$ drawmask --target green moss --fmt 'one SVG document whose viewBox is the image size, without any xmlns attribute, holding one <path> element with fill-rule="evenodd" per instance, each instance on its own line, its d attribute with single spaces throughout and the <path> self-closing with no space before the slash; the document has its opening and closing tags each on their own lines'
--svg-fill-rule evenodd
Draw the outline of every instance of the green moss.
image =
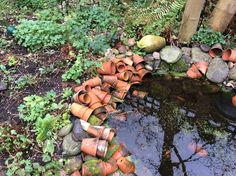
<svg viewBox="0 0 236 176">
<path fill-rule="evenodd" d="M 115 144 L 115 146 L 111 149 L 108 148 L 108 150 L 104 159 L 106 161 L 110 159 L 113 154 L 119 147 L 120 146 Z"/>
<path fill-rule="evenodd" d="M 88 122 L 92 125 L 100 125 L 101 124 L 101 120 L 97 117 L 94 115 L 92 115 L 88 120 Z"/>
<path fill-rule="evenodd" d="M 183 59 L 180 59 L 179 61 L 174 64 L 171 65 L 170 68 L 172 71 L 179 72 L 186 72 L 188 70 L 189 66 Z"/>
<path fill-rule="evenodd" d="M 88 175 L 100 175 L 102 173 L 102 169 L 103 168 L 99 167 L 99 162 L 100 164 L 101 160 L 90 160 L 86 162 L 85 161 L 84 166 L 85 164 L 88 169 L 89 173 Z"/>
</svg>

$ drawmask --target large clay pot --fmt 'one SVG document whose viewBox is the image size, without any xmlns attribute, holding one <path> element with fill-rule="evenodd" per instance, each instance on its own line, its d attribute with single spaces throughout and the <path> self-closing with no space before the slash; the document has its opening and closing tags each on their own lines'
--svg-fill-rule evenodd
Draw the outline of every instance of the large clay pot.
<svg viewBox="0 0 236 176">
<path fill-rule="evenodd" d="M 142 69 L 138 71 L 138 74 L 141 80 L 143 80 L 143 79 L 146 75 L 150 74 L 150 71 L 149 71 L 145 69 Z"/>
<path fill-rule="evenodd" d="M 107 83 L 113 87 L 115 87 L 117 83 L 117 79 L 118 81 L 117 76 L 113 75 L 104 75 L 103 78 L 103 82 L 106 83 Z"/>
<path fill-rule="evenodd" d="M 93 87 L 100 86 L 102 84 L 102 80 L 97 76 L 98 77 L 95 77 L 86 81 L 82 84 L 83 86 L 90 85 L 88 86 Z"/>
<path fill-rule="evenodd" d="M 218 44 L 212 45 L 214 46 L 210 49 L 209 54 L 209 55 L 213 58 L 217 56 L 221 57 L 219 56 L 221 56 L 223 51 L 222 46 L 219 42 Z"/>
<path fill-rule="evenodd" d="M 224 51 L 222 56 L 223 60 L 227 61 L 236 62 L 236 50 L 228 49 Z"/>
<path fill-rule="evenodd" d="M 106 62 L 102 64 L 102 68 L 97 68 L 98 73 L 101 75 L 114 75 L 116 72 L 116 68 L 115 64 L 111 61 L 107 61 L 109 62 Z"/>
<path fill-rule="evenodd" d="M 135 167 L 134 163 L 129 161 L 124 157 L 120 157 L 117 161 L 117 164 L 120 170 L 125 174 L 134 173 L 135 171 Z"/>
<path fill-rule="evenodd" d="M 123 59 L 123 62 L 128 65 L 130 66 L 134 65 L 133 64 L 132 58 L 128 57 L 127 57 Z"/>
<path fill-rule="evenodd" d="M 116 64 L 116 68 L 119 73 L 122 72 L 124 72 L 126 70 L 126 66 L 124 62 L 119 62 L 117 63 Z"/>
<path fill-rule="evenodd" d="M 96 156 L 97 152 L 97 150 L 99 142 L 99 138 L 86 138 L 82 140 L 81 149 L 81 151 L 92 156 Z"/>
<path fill-rule="evenodd" d="M 187 72 L 187 76 L 190 78 L 196 79 L 197 78 L 201 78 L 202 76 L 202 75 L 196 66 L 196 65 L 193 64 L 188 70 Z"/>
<path fill-rule="evenodd" d="M 127 81 L 129 80 L 130 76 L 132 73 L 133 72 L 127 71 L 123 71 L 125 72 L 117 73 L 116 75 L 120 80 Z"/>
<path fill-rule="evenodd" d="M 94 110 L 84 106 L 76 103 L 72 103 L 71 108 L 71 112 L 74 116 L 78 117 L 83 120 L 88 121 L 89 117 L 90 117 Z"/>
<path fill-rule="evenodd" d="M 133 61 L 136 66 L 138 64 L 144 62 L 144 58 L 142 56 L 135 54 L 133 54 Z"/>
<path fill-rule="evenodd" d="M 209 63 L 205 61 L 202 61 L 198 62 L 194 63 L 194 64 L 201 73 L 205 75 L 208 69 L 208 67 Z"/>
<path fill-rule="evenodd" d="M 125 157 L 130 155 L 129 151 L 124 147 L 125 146 L 121 144 L 117 150 L 113 153 L 112 158 L 116 160 L 117 160 L 121 157 Z"/>
</svg>

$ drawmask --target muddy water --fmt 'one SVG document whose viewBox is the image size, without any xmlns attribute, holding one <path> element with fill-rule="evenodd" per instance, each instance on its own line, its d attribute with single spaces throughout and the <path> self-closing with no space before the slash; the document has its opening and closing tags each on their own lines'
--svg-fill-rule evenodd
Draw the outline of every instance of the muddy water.
<svg viewBox="0 0 236 176">
<path fill-rule="evenodd" d="M 129 114 L 127 121 L 123 122 L 115 119 L 109 121 L 110 126 L 117 128 L 117 141 L 124 144 L 128 148 L 132 154 L 132 159 L 136 165 L 136 175 L 141 176 L 156 176 L 160 175 L 165 176 L 236 176 L 236 139 L 235 134 L 236 125 L 228 122 L 224 118 L 215 107 L 215 103 L 219 94 L 217 86 L 212 85 L 207 82 L 188 80 L 176 80 L 166 77 L 160 78 L 149 78 L 140 86 L 136 89 L 146 91 L 150 94 L 144 100 L 128 96 L 125 102 L 120 108 Z"/>
</svg>

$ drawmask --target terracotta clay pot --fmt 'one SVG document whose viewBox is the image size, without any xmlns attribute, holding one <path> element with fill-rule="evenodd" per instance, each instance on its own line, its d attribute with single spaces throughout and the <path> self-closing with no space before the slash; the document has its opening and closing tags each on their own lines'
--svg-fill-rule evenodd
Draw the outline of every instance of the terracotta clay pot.
<svg viewBox="0 0 236 176">
<path fill-rule="evenodd" d="M 82 84 L 84 86 L 89 85 L 90 87 L 94 87 L 98 86 L 102 84 L 102 80 L 97 76 L 98 77 L 95 77 L 86 81 Z"/>
<path fill-rule="evenodd" d="M 194 64 L 201 73 L 205 75 L 207 71 L 209 63 L 205 61 L 202 61 L 198 62 L 194 63 Z"/>
<path fill-rule="evenodd" d="M 116 160 L 117 160 L 121 157 L 125 157 L 130 155 L 129 151 L 124 147 L 125 146 L 121 144 L 117 150 L 113 153 L 112 158 Z"/>
<path fill-rule="evenodd" d="M 72 173 L 71 176 L 81 176 L 80 172 L 78 171 L 76 171 Z"/>
<path fill-rule="evenodd" d="M 233 106 L 235 106 L 236 108 L 236 96 L 233 96 L 232 98 L 232 102 Z"/>
<path fill-rule="evenodd" d="M 128 83 L 124 81 L 118 80 L 115 88 L 119 91 L 126 91 L 126 92 L 130 89 L 131 85 Z"/>
<path fill-rule="evenodd" d="M 110 142 L 111 142 L 115 134 L 115 129 L 111 128 L 105 128 L 102 135 L 102 139 L 107 140 Z"/>
<path fill-rule="evenodd" d="M 117 73 L 116 76 L 121 80 L 128 81 L 130 77 L 130 73 L 133 73 L 129 71 L 123 71 L 125 72 Z"/>
<path fill-rule="evenodd" d="M 132 84 L 140 84 L 141 80 L 140 76 L 136 74 L 132 74 L 134 75 L 132 76 L 130 82 L 131 80 Z"/>
<path fill-rule="evenodd" d="M 100 157 L 105 157 L 107 152 L 108 146 L 108 142 L 105 140 L 99 140 L 98 147 L 97 146 L 97 151 L 96 155 Z"/>
<path fill-rule="evenodd" d="M 105 107 L 108 113 L 114 112 L 118 111 L 110 105 L 106 105 Z"/>
<path fill-rule="evenodd" d="M 91 90 L 93 91 L 93 93 L 101 100 L 103 104 L 108 104 L 109 103 L 111 99 L 111 95 L 108 93 L 99 89 L 95 88 Z"/>
<path fill-rule="evenodd" d="M 219 42 L 218 44 L 212 45 L 214 46 L 210 49 L 209 54 L 212 58 L 216 57 L 217 56 L 221 56 L 223 51 L 222 46 Z"/>
<path fill-rule="evenodd" d="M 112 86 L 109 84 L 104 82 L 101 87 L 101 90 L 105 91 L 109 93 L 111 92 Z"/>
<path fill-rule="evenodd" d="M 116 64 L 116 68 L 119 73 L 122 72 L 124 72 L 126 69 L 126 64 L 123 62 L 119 62 L 117 63 Z"/>
<path fill-rule="evenodd" d="M 88 91 L 86 92 L 91 91 L 91 86 L 90 85 L 86 85 L 84 86 L 78 86 L 74 88 L 74 90 L 76 93 L 82 91 Z"/>
<path fill-rule="evenodd" d="M 134 74 L 137 73 L 136 69 L 132 66 L 128 66 L 130 65 L 126 66 L 126 71 L 130 71 Z"/>
<path fill-rule="evenodd" d="M 89 106 L 90 108 L 95 110 L 96 109 L 103 106 L 101 103 L 100 99 L 91 91 L 89 92 L 88 93 L 89 97 L 90 95 L 91 101 L 89 104 Z"/>
<path fill-rule="evenodd" d="M 133 173 L 135 172 L 135 167 L 134 163 L 129 161 L 124 157 L 120 157 L 117 161 L 117 164 L 119 168 L 124 174 Z"/>
<path fill-rule="evenodd" d="M 103 106 L 101 107 L 100 107 L 94 110 L 93 114 L 96 115 L 103 113 L 106 113 L 107 112 L 105 108 Z"/>
<path fill-rule="evenodd" d="M 112 58 L 111 61 L 115 64 L 121 61 L 122 61 L 122 59 L 114 58 Z"/>
<path fill-rule="evenodd" d="M 127 57 L 123 59 L 123 62 L 128 65 L 131 66 L 133 65 L 133 61 L 131 57 Z"/>
<path fill-rule="evenodd" d="M 97 152 L 97 150 L 99 143 L 99 138 L 86 138 L 82 140 L 81 149 L 81 151 L 92 156 L 96 156 Z"/>
<path fill-rule="evenodd" d="M 103 78 L 103 82 L 106 83 L 107 83 L 113 87 L 115 87 L 117 83 L 118 78 L 116 77 L 118 76 L 112 75 L 104 75 Z"/>
<path fill-rule="evenodd" d="M 190 78 L 196 79 L 197 78 L 201 78 L 202 76 L 202 75 L 196 66 L 196 65 L 193 64 L 188 70 L 187 72 L 187 76 Z"/>
<path fill-rule="evenodd" d="M 144 62 L 144 58 L 142 56 L 135 54 L 133 54 L 133 61 L 136 66 L 138 64 Z"/>
<path fill-rule="evenodd" d="M 119 99 L 123 100 L 125 97 L 127 93 L 126 91 L 122 90 L 118 91 L 115 91 L 111 94 L 114 96 Z"/>
<path fill-rule="evenodd" d="M 224 51 L 222 56 L 223 60 L 227 61 L 236 62 L 236 50 L 228 49 Z"/>
<path fill-rule="evenodd" d="M 134 74 L 130 71 L 126 71 L 126 72 L 129 76 L 129 78 L 127 79 L 131 80 L 131 79 L 133 75 Z"/>
<path fill-rule="evenodd" d="M 146 75 L 150 74 L 150 71 L 149 71 L 145 69 L 140 69 L 142 70 L 138 70 L 138 74 L 141 80 L 143 80 L 143 79 Z"/>
<path fill-rule="evenodd" d="M 116 160 L 115 160 L 111 158 L 112 159 L 110 159 L 106 162 L 102 162 L 104 170 L 105 175 L 109 175 L 117 171 L 118 170 L 118 166 L 117 165 Z"/>
<path fill-rule="evenodd" d="M 103 121 L 106 120 L 108 116 L 107 113 L 99 113 L 101 114 L 97 114 L 96 116 Z"/>
<path fill-rule="evenodd" d="M 87 121 L 93 112 L 93 109 L 91 109 L 82 105 L 76 103 L 72 103 L 71 108 L 71 112 L 74 116 L 78 117 L 83 120 Z"/>
<path fill-rule="evenodd" d="M 136 70 L 138 71 L 145 68 L 144 64 L 140 63 L 141 64 L 137 64 L 135 67 Z"/>
<path fill-rule="evenodd" d="M 102 68 L 97 68 L 98 73 L 101 75 L 114 75 L 116 72 L 116 68 L 115 64 L 111 61 L 107 61 L 109 62 L 106 62 L 102 64 Z"/>
<path fill-rule="evenodd" d="M 134 90 L 132 94 L 132 95 L 140 98 L 143 99 L 147 96 L 148 93 L 146 92 L 141 91 L 137 90 Z"/>
<path fill-rule="evenodd" d="M 86 93 L 87 94 L 82 94 L 78 96 L 78 98 L 79 102 L 80 102 L 85 105 L 88 105 L 91 101 L 91 100 L 90 96 Z"/>
</svg>

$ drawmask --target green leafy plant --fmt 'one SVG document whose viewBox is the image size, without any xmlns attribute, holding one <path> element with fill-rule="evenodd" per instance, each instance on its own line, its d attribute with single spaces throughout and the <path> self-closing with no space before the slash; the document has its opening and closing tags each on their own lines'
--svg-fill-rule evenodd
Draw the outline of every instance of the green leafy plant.
<svg viewBox="0 0 236 176">
<path fill-rule="evenodd" d="M 213 30 L 207 27 L 201 27 L 196 34 L 194 34 L 193 38 L 192 36 L 192 41 L 197 42 L 211 46 L 214 44 L 219 43 L 224 44 L 222 45 L 226 44 L 225 37 L 222 33 L 213 31 Z"/>
<path fill-rule="evenodd" d="M 65 88 L 64 90 L 63 88 L 62 97 L 63 99 L 67 99 L 71 97 L 73 94 L 73 92 L 71 88 Z"/>
<path fill-rule="evenodd" d="M 26 6 L 29 8 L 36 9 L 40 9 L 54 7 L 57 5 L 57 0 L 17 0 L 17 2 L 16 2 L 18 7 L 22 8 Z"/>
<path fill-rule="evenodd" d="M 15 82 L 15 88 L 17 89 L 21 89 L 25 87 L 26 86 L 28 86 L 33 85 L 37 83 L 37 77 L 30 74 L 26 74 L 18 78 Z"/>
<path fill-rule="evenodd" d="M 57 23 L 53 21 L 35 20 L 37 21 L 23 19 L 25 20 L 20 20 L 20 24 L 17 26 L 17 30 L 14 33 L 14 35 L 18 41 L 18 43 L 25 47 L 31 49 L 29 50 L 36 51 L 42 49 L 51 48 L 59 46 L 65 43 L 66 39 L 65 32 L 65 26 Z"/>
</svg>

